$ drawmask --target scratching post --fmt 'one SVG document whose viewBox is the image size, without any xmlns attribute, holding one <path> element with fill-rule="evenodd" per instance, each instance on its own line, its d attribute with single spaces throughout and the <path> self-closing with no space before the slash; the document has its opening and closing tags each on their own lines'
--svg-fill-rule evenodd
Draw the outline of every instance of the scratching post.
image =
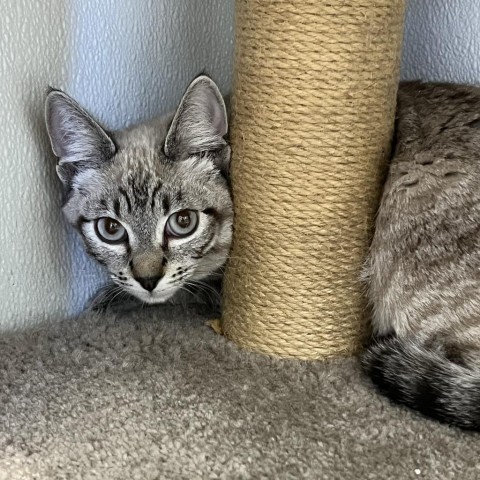
<svg viewBox="0 0 480 480">
<path fill-rule="evenodd" d="M 231 138 L 233 150 L 232 177 L 235 211 L 234 241 L 225 281 L 223 332 L 240 346 L 273 355 L 310 359 L 351 354 L 359 348 L 365 331 L 365 307 L 359 275 L 368 245 L 392 133 L 405 0 L 236 0 L 236 57 L 232 111 Z"/>
</svg>

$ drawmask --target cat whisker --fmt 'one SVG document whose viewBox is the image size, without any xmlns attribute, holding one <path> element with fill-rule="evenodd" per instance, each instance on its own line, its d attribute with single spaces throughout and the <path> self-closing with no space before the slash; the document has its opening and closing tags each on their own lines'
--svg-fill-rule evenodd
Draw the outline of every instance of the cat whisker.
<svg viewBox="0 0 480 480">
<path fill-rule="evenodd" d="M 207 284 L 197 281 L 188 281 L 184 284 L 189 286 L 202 292 L 207 296 L 209 301 L 213 303 L 217 300 L 221 300 L 221 296 L 219 292 L 217 291 L 211 286 Z"/>
<path fill-rule="evenodd" d="M 188 288 L 191 286 L 185 283 L 184 283 L 181 288 L 181 289 L 185 291 L 191 295 L 193 295 L 197 300 L 201 300 L 200 296 L 199 298 L 197 291 L 196 293 L 192 288 Z"/>
<path fill-rule="evenodd" d="M 110 300 L 108 306 L 110 306 L 113 302 L 115 300 L 118 298 L 122 298 L 121 297 L 126 295 L 127 291 L 126 293 L 123 289 L 120 289 Z"/>
<path fill-rule="evenodd" d="M 93 310 L 96 306 L 103 305 L 103 308 L 109 308 L 114 300 L 122 293 L 126 293 L 123 288 L 114 284 L 110 284 L 103 287 L 99 290 L 95 296 L 90 302 L 89 306 L 87 307 L 87 311 Z"/>
</svg>

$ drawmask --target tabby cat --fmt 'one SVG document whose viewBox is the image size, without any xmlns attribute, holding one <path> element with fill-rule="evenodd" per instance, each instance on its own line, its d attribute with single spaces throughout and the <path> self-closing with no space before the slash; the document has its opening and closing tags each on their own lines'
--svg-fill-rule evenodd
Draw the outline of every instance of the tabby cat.
<svg viewBox="0 0 480 480">
<path fill-rule="evenodd" d="M 165 302 L 181 289 L 208 276 L 220 268 L 226 260 L 231 242 L 233 212 L 228 180 L 230 148 L 225 138 L 228 127 L 224 101 L 215 83 L 207 76 L 200 76 L 191 83 L 175 113 L 120 132 L 109 133 L 70 97 L 62 91 L 52 90 L 46 97 L 46 124 L 54 154 L 59 158 L 57 172 L 65 188 L 64 212 L 68 221 L 78 230 L 83 238 L 87 252 L 106 267 L 113 281 L 122 289 L 143 302 L 151 304 Z"/>
<path fill-rule="evenodd" d="M 445 84 L 406 83 L 401 85 L 398 98 L 396 145 L 376 222 L 376 228 L 365 270 L 369 298 L 373 311 L 373 330 L 377 338 L 364 357 L 364 366 L 379 389 L 392 399 L 416 409 L 426 415 L 463 428 L 480 430 L 480 88 Z"/>
</svg>

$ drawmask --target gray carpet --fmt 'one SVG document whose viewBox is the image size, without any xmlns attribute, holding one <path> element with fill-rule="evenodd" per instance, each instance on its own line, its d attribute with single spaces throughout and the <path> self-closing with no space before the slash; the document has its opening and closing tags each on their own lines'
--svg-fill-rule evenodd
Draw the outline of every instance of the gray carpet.
<svg viewBox="0 0 480 480">
<path fill-rule="evenodd" d="M 309 363 L 274 360 L 240 351 L 204 325 L 205 318 L 193 309 L 142 310 L 125 313 L 91 314 L 80 319 L 21 333 L 4 334 L 0 339 L 0 479 L 250 479 L 461 479 L 480 479 L 480 435 L 462 432 L 420 417 L 379 397 L 364 378 L 355 359 L 324 363 Z"/>
</svg>

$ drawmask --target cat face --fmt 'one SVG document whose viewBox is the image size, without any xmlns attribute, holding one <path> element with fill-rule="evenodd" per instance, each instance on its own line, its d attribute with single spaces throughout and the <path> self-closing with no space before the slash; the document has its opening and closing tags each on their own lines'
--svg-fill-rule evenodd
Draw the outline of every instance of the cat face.
<svg viewBox="0 0 480 480">
<path fill-rule="evenodd" d="M 173 117 L 116 134 L 108 134 L 75 102 L 63 92 L 51 91 L 46 100 L 46 122 L 54 153 L 59 157 L 57 172 L 65 187 L 66 199 L 63 209 L 67 219 L 81 233 L 88 253 L 108 269 L 113 281 L 129 293 L 146 303 L 159 303 L 167 300 L 183 287 L 208 276 L 224 264 L 231 244 L 233 210 L 227 179 L 230 149 L 223 137 L 227 134 L 227 121 L 224 102 L 215 84 L 208 77 L 202 76 L 192 82 Z"/>
</svg>

